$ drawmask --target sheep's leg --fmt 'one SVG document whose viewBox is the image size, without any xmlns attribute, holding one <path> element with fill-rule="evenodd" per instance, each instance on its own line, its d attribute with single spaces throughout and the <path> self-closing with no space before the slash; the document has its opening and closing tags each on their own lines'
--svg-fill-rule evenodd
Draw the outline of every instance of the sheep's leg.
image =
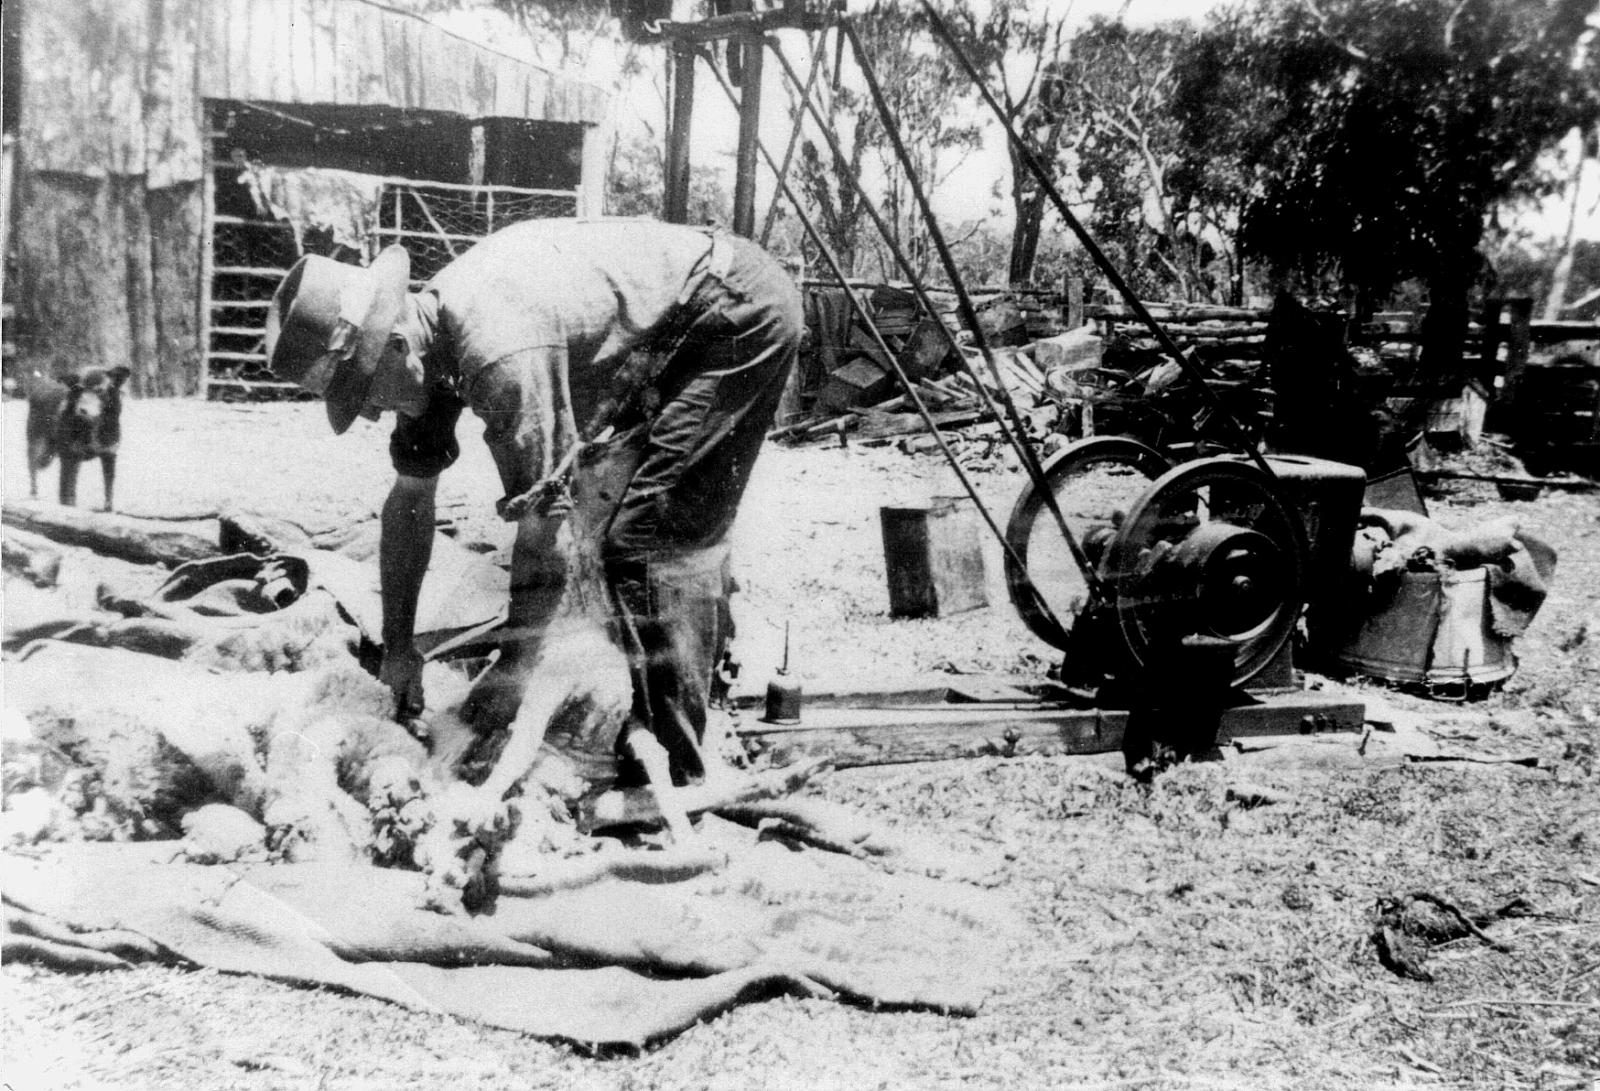
<svg viewBox="0 0 1600 1091">
<path fill-rule="evenodd" d="M 628 730 L 624 744 L 630 754 L 645 771 L 650 791 L 675 844 L 686 846 L 697 843 L 699 836 L 693 827 L 678 792 L 671 782 L 669 754 L 651 732 L 635 725 Z"/>
<path fill-rule="evenodd" d="M 508 730 L 508 739 L 491 772 L 479 789 L 486 798 L 497 802 L 504 799 L 530 772 L 538 756 L 551 720 L 559 709 L 559 702 L 537 694 L 527 694 Z"/>
<path fill-rule="evenodd" d="M 453 912 L 458 906 L 475 913 L 493 899 L 495 887 L 493 873 L 500 848 L 516 834 L 521 817 L 505 799 L 527 776 L 536 761 L 550 721 L 559 708 L 559 702 L 546 694 L 528 694 L 508 730 L 508 740 L 488 777 L 480 786 L 441 793 L 437 798 L 438 815 L 423 855 L 428 873 L 428 901 L 431 906 Z"/>
</svg>

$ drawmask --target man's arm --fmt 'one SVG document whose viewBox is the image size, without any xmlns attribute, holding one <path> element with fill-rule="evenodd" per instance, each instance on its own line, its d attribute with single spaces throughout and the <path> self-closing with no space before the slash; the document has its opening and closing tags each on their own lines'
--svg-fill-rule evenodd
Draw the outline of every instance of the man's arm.
<svg viewBox="0 0 1600 1091">
<path fill-rule="evenodd" d="M 415 477 L 398 474 L 381 512 L 379 564 L 383 614 L 384 657 L 379 679 L 395 691 L 398 713 L 404 716 L 416 716 L 423 710 L 422 659 L 414 644 L 416 617 L 421 588 L 431 557 L 434 530 L 437 477 Z"/>
<path fill-rule="evenodd" d="M 524 657 L 531 659 L 550 621 L 560 604 L 567 580 L 567 559 L 557 547 L 557 534 L 564 518 L 531 512 L 520 521 L 512 552 L 510 569 L 511 589 L 507 629 L 518 643 L 523 645 Z"/>
</svg>

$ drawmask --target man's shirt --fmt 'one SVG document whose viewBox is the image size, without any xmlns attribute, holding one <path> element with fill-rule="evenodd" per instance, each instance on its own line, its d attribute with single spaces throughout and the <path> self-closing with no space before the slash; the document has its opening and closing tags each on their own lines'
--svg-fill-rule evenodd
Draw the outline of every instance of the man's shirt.
<svg viewBox="0 0 1600 1091">
<path fill-rule="evenodd" d="M 710 267 L 713 236 L 711 230 L 644 220 L 531 220 L 496 232 L 450 263 L 425 286 L 419 305 L 423 323 L 433 323 L 433 346 L 423 358 L 430 394 L 427 410 L 418 418 L 401 417 L 390 440 L 391 457 L 398 473 L 431 478 L 453 463 L 460 452 L 453 433 L 462 408 L 469 408 L 486 424 L 484 433 L 508 496 L 523 492 L 552 471 L 554 452 L 564 449 L 587 423 L 635 349 L 648 345 L 672 325 Z"/>
</svg>

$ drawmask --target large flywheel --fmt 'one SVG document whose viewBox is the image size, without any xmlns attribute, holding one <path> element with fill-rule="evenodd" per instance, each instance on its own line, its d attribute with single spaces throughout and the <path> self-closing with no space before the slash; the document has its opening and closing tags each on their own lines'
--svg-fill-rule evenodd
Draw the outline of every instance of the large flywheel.
<svg viewBox="0 0 1600 1091">
<path fill-rule="evenodd" d="M 1068 667 L 1083 676 L 1109 675 L 1132 679 L 1158 672 L 1189 636 L 1227 640 L 1235 649 L 1231 684 L 1240 686 L 1265 668 L 1292 638 L 1306 592 L 1307 545 L 1303 523 L 1266 473 L 1235 455 L 1202 459 L 1175 467 L 1158 451 L 1125 437 L 1094 437 L 1069 446 L 1044 464 L 1045 477 L 1064 519 L 1092 570 L 1092 577 L 1081 570 L 1038 488 L 1025 486 L 1007 524 L 1007 579 L 1013 604 L 1029 629 L 1047 643 L 1070 654 Z M 1075 642 L 1069 637 L 1080 624 L 1092 626 Z M 1086 654 L 1094 663 L 1075 662 Z"/>
<path fill-rule="evenodd" d="M 1233 684 L 1240 685 L 1264 669 L 1291 639 L 1304 601 L 1307 558 L 1306 532 L 1298 514 L 1284 502 L 1269 475 L 1236 457 L 1216 457 L 1182 464 L 1158 478 L 1128 511 L 1105 552 L 1099 569 L 1126 655 L 1134 668 L 1146 671 L 1161 664 L 1187 636 L 1203 636 L 1227 640 L 1235 646 Z"/>
<path fill-rule="evenodd" d="M 1062 449 L 1043 464 L 1043 475 L 1067 525 L 1093 566 L 1098 567 L 1107 547 L 1127 512 L 1154 480 L 1171 469 L 1171 461 L 1154 449 L 1128 437 L 1105 436 L 1082 439 Z M 1068 650 L 1070 629 L 1090 597 L 1088 583 L 1066 543 L 1042 492 L 1031 481 L 1018 496 L 1005 530 L 1010 552 L 1004 561 L 1010 597 L 1021 618 L 1035 635 L 1059 650 Z"/>
</svg>

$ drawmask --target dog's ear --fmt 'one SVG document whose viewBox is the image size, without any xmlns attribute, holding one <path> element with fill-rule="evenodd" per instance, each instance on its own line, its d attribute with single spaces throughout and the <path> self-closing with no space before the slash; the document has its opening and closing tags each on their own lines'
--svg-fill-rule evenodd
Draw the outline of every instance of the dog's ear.
<svg viewBox="0 0 1600 1091">
<path fill-rule="evenodd" d="M 131 369 L 124 364 L 111 368 L 107 374 L 112 384 L 113 388 L 120 389 L 131 374 Z"/>
</svg>

